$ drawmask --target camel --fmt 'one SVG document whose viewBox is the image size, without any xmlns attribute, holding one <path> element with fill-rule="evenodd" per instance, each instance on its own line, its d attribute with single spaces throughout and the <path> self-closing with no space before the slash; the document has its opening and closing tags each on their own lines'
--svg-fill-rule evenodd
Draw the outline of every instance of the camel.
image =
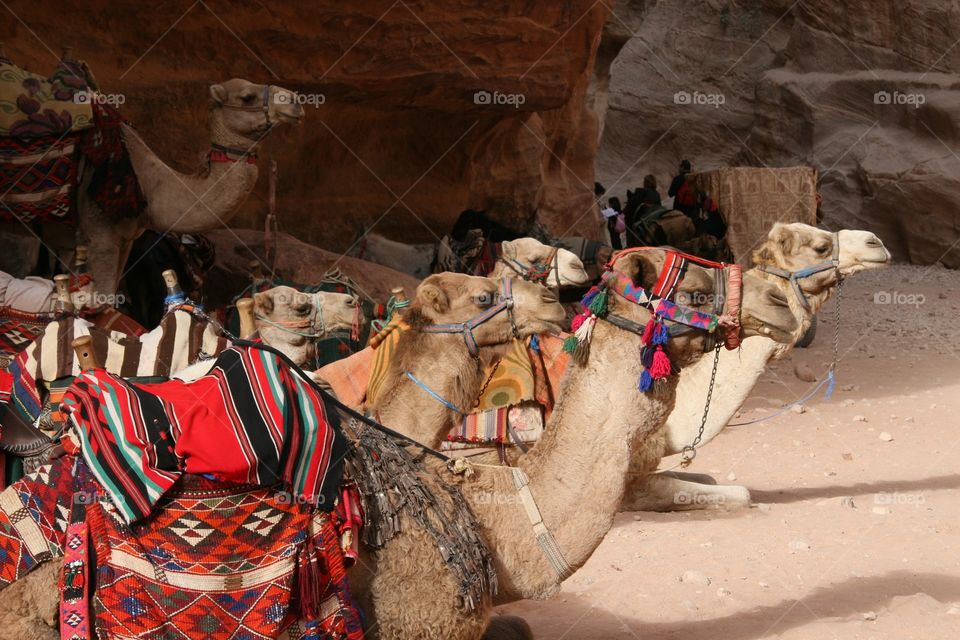
<svg viewBox="0 0 960 640">
<path fill-rule="evenodd" d="M 544 438 L 521 460 L 517 469 L 473 464 L 471 475 L 451 475 L 444 462 L 425 457 L 426 482 L 442 477 L 457 484 L 481 522 L 483 533 L 494 554 L 499 574 L 499 603 L 526 597 L 544 597 L 555 591 L 564 577 L 588 559 L 611 525 L 625 488 L 632 443 L 661 428 L 672 406 L 676 376 L 671 376 L 661 394 L 640 394 L 635 387 L 641 364 L 623 353 L 638 353 L 640 336 L 601 321 L 595 329 L 590 362 L 571 371 Z M 379 639 L 448 638 L 452 640 L 479 640 L 489 619 L 492 602 L 483 602 L 471 612 L 461 608 L 456 584 L 444 566 L 431 538 L 402 512 L 403 532 L 376 552 L 364 550 L 360 568 L 351 577 L 352 587 Z M 754 335 L 764 331 L 775 337 L 792 336 L 797 323 L 774 285 L 757 278 L 746 277 L 741 322 L 745 334 Z M 556 572 L 538 546 L 516 487 L 528 478 L 546 528 L 551 531 L 569 568 Z M 650 287 L 658 277 L 666 252 L 652 249 L 623 256 L 614 265 L 640 286 Z M 703 356 L 704 332 L 694 331 L 674 338 L 666 348 L 672 361 L 681 367 Z M 706 269 L 692 265 L 680 289 L 687 292 L 712 293 L 713 277 Z M 611 293 L 613 310 L 641 326 L 650 318 L 647 310 Z M 10 608 L 20 607 L 31 575 L 4 593 Z M 443 297 L 425 292 L 426 299 Z M 637 420 L 623 420 L 623 416 L 639 416 Z"/>
<path fill-rule="evenodd" d="M 464 414 L 472 410 L 479 396 L 485 373 L 496 360 L 505 354 L 513 338 L 523 338 L 537 334 L 559 332 L 565 313 L 555 292 L 536 284 L 517 279 L 512 282 L 513 308 L 507 313 L 501 313 L 472 330 L 472 334 L 478 348 L 473 354 L 462 334 L 456 333 L 431 333 L 422 330 L 427 325 L 459 325 L 482 313 L 497 297 L 502 287 L 498 279 L 446 273 L 431 276 L 422 282 L 404 318 L 410 329 L 400 336 L 380 388 L 391 390 L 368 400 L 364 409 L 386 425 L 395 425 L 405 435 L 431 447 L 440 446 L 436 436 L 438 429 L 450 430 Z M 424 387 L 443 398 L 447 404 L 437 401 Z"/>
<path fill-rule="evenodd" d="M 465 250 L 456 250 L 450 246 L 452 241 L 448 236 L 436 244 L 407 244 L 391 240 L 375 233 L 366 233 L 360 242 L 351 249 L 349 255 L 393 268 L 421 279 L 433 273 L 457 272 L 462 273 L 468 272 L 473 261 L 480 256 L 484 240 L 477 230 L 471 230 L 464 242 Z M 500 243 L 500 253 L 490 273 L 482 274 L 491 277 L 515 274 L 525 278 L 529 270 L 538 266 L 552 268 L 541 278 L 550 286 L 573 287 L 587 285 L 591 279 L 579 258 L 570 251 L 562 247 L 555 249 L 533 238 L 520 238 Z"/>
<path fill-rule="evenodd" d="M 837 287 L 837 270 L 843 278 L 868 269 L 881 268 L 889 263 L 890 255 L 882 243 L 872 232 L 842 229 L 837 235 L 839 245 L 837 269 L 829 269 L 798 281 L 810 306 L 806 308 L 787 280 L 756 269 L 750 271 L 780 287 L 799 323 L 792 340 L 780 343 L 763 335 L 747 338 L 737 352 L 721 351 L 716 386 L 700 446 L 707 444 L 728 424 L 754 387 L 769 361 L 781 358 L 792 349 L 794 342 L 806 332 L 814 315 Z M 649 440 L 631 469 L 631 481 L 622 508 L 628 511 L 640 510 L 665 511 L 711 508 L 731 510 L 750 505 L 750 495 L 746 487 L 717 485 L 709 476 L 676 472 L 653 473 L 663 457 L 680 453 L 697 438 L 713 363 L 711 358 L 705 358 L 681 373 L 678 389 L 678 402 L 667 421 L 664 431 Z M 829 232 L 802 223 L 786 224 L 778 223 L 771 229 L 765 242 L 752 256 L 754 265 L 775 267 L 794 272 L 830 261 L 834 247 L 834 236 Z"/>
<path fill-rule="evenodd" d="M 210 86 L 210 109 L 208 117 L 211 151 L 198 174 L 182 174 L 169 167 L 148 147 L 132 127 L 123 125 L 124 139 L 147 206 L 137 219 L 114 220 L 110 218 L 85 198 L 78 201 L 79 235 L 90 248 L 89 269 L 102 294 L 115 293 L 133 241 L 143 230 L 148 228 L 183 233 L 199 233 L 220 227 L 232 218 L 255 185 L 258 174 L 256 155 L 259 145 L 276 126 L 299 122 L 305 113 L 291 91 L 274 85 L 260 85 L 241 79 L 233 79 Z M 84 169 L 82 186 L 92 178 L 92 167 Z M 86 188 L 81 186 L 77 193 L 86 193 Z"/>
<path fill-rule="evenodd" d="M 364 321 L 357 298 L 348 294 L 329 292 L 304 293 L 288 286 L 279 286 L 256 294 L 248 307 L 240 300 L 237 305 L 241 318 L 240 338 L 246 339 L 258 337 L 265 343 L 278 349 L 300 367 L 316 356 L 316 340 L 330 336 L 337 332 L 352 330 Z M 193 380 L 209 372 L 214 363 L 214 359 L 206 359 L 174 372 L 176 378 L 186 381 Z"/>
</svg>

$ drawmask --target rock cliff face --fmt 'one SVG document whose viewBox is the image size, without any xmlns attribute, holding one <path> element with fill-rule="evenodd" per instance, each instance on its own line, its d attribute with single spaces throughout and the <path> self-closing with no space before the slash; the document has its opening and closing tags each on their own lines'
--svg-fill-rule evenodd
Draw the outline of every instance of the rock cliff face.
<svg viewBox="0 0 960 640">
<path fill-rule="evenodd" d="M 689 158 L 698 170 L 728 165 L 777 166 L 808 164 L 818 169 L 826 225 L 873 229 L 900 260 L 960 268 L 960 75 L 960 4 L 943 0 L 853 0 L 849 2 L 767 0 L 742 4 L 724 0 L 659 1 L 622 0 L 616 3 L 603 33 L 590 99 L 604 121 L 597 166 L 598 179 L 619 195 L 639 184 L 644 174 L 656 174 L 663 192 L 680 159 Z"/>
<path fill-rule="evenodd" d="M 499 221 L 524 228 L 537 218 L 556 234 L 596 235 L 598 227 L 591 194 L 599 123 L 585 102 L 596 50 L 608 12 L 604 4 L 581 0 L 542 2 L 460 0 L 449 4 L 423 1 L 285 2 L 228 1 L 148 3 L 132 0 L 71 0 L 27 2 L 13 0 L 0 31 L 10 57 L 18 64 L 44 74 L 52 69 L 63 45 L 74 45 L 76 57 L 88 62 L 104 92 L 126 97 L 122 110 L 159 155 L 178 170 L 191 170 L 206 153 L 205 120 L 209 84 L 237 76 L 299 90 L 307 100 L 304 126 L 269 140 L 263 154 L 279 161 L 278 215 L 283 230 L 327 249 L 343 250 L 365 225 L 400 240 L 424 241 L 446 232 L 461 209 L 486 209 Z M 266 207 L 266 172 L 233 225 L 261 227 Z"/>
</svg>

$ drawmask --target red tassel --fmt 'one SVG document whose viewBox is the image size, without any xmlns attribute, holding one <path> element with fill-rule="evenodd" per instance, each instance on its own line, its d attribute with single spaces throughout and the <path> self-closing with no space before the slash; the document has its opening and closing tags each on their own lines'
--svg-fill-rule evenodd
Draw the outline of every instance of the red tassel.
<svg viewBox="0 0 960 640">
<path fill-rule="evenodd" d="M 588 316 L 590 315 L 586 314 L 578 314 L 572 319 L 571 324 L 571 332 L 576 332 L 580 327 Z"/>
<path fill-rule="evenodd" d="M 298 603 L 301 616 L 305 619 L 319 619 L 321 612 L 321 601 L 326 581 L 326 568 L 324 560 L 317 551 L 312 539 L 308 537 L 300 553 L 297 578 L 298 586 Z"/>
<path fill-rule="evenodd" d="M 652 341 L 655 327 L 656 323 L 654 318 L 651 318 L 646 325 L 643 333 L 641 338 L 644 345 L 650 345 Z"/>
<path fill-rule="evenodd" d="M 650 374 L 654 380 L 665 378 L 671 374 L 671 364 L 669 358 L 659 345 L 654 353 L 652 366 L 650 368 Z"/>
</svg>

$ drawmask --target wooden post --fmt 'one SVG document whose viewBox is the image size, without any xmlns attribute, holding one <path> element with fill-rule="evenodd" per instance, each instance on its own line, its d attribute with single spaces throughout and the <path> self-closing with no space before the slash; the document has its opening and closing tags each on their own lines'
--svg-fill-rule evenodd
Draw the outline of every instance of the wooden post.
<svg viewBox="0 0 960 640">
<path fill-rule="evenodd" d="M 70 276 L 66 274 L 61 274 L 54 277 L 54 282 L 56 294 L 56 300 L 54 306 L 54 311 L 62 313 L 68 313 L 74 311 L 74 306 L 70 297 L 70 292 L 69 288 L 70 282 Z"/>
<path fill-rule="evenodd" d="M 87 266 L 86 268 L 89 250 L 87 245 L 77 245 L 75 249 L 75 255 L 74 259 L 75 271 L 79 273 L 83 273 L 87 271 Z"/>
<path fill-rule="evenodd" d="M 167 291 L 165 302 L 167 307 L 179 304 L 186 300 L 186 296 L 179 284 L 176 272 L 172 268 L 162 272 L 162 276 L 166 285 Z"/>
<path fill-rule="evenodd" d="M 62 55 L 61 59 L 65 62 L 73 62 L 73 46 L 64 46 L 62 50 Z"/>
<path fill-rule="evenodd" d="M 236 304 L 240 322 L 239 337 L 242 339 L 250 339 L 257 332 L 254 315 L 254 300 L 251 298 L 240 298 Z"/>
<path fill-rule="evenodd" d="M 72 343 L 81 371 L 85 371 L 97 368 L 102 368 L 93 349 L 93 341 L 91 336 L 87 335 L 75 339 Z"/>
</svg>

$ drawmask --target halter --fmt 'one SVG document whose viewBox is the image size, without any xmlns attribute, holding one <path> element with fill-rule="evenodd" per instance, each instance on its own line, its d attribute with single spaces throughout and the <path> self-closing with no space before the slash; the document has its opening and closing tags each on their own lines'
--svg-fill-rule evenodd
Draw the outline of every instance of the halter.
<svg viewBox="0 0 960 640">
<path fill-rule="evenodd" d="M 602 319 L 642 337 L 641 360 L 644 369 L 639 385 L 640 391 L 649 391 L 655 381 L 666 378 L 671 372 L 671 364 L 663 348 L 673 336 L 695 329 L 714 334 L 719 327 L 723 330 L 724 342 L 729 350 L 739 345 L 741 274 L 740 266 L 715 262 L 673 250 L 668 250 L 665 263 L 654 286 L 649 290 L 635 285 L 631 277 L 612 268 L 617 260 L 627 254 L 649 249 L 644 246 L 617 252 L 607 264 L 599 285 L 591 289 L 580 303 L 584 310 L 571 324 L 576 334 L 565 341 L 564 349 L 572 353 L 581 364 L 587 359 L 593 328 L 598 320 Z M 684 278 L 690 262 L 718 271 L 715 279 L 713 312 L 706 312 L 672 301 Z M 607 296 L 611 290 L 629 302 L 647 308 L 653 315 L 644 326 L 608 311 Z M 710 350 L 719 350 L 719 344 L 714 340 L 710 345 Z"/>
<path fill-rule="evenodd" d="M 462 334 L 464 341 L 471 356 L 475 358 L 479 358 L 479 348 L 473 330 L 503 312 L 507 312 L 514 337 L 520 337 L 513 313 L 514 301 L 512 294 L 512 279 L 508 277 L 502 277 L 502 290 L 499 295 L 499 302 L 466 322 L 435 325 L 428 325 L 419 329 L 425 333 Z"/>
<path fill-rule="evenodd" d="M 551 246 L 551 252 L 546 261 L 526 264 L 515 257 L 508 256 L 502 251 L 497 260 L 512 270 L 523 279 L 547 286 L 551 273 L 555 274 L 556 286 L 560 289 L 559 260 L 559 249 Z"/>
<path fill-rule="evenodd" d="M 804 310 L 808 312 L 813 310 L 806 294 L 801 287 L 800 280 L 830 270 L 835 270 L 838 282 L 842 279 L 839 267 L 839 253 L 840 249 L 839 232 L 834 232 L 833 237 L 833 250 L 831 259 L 822 263 L 793 272 L 773 266 L 759 265 L 755 268 L 761 271 L 789 281 Z"/>
<path fill-rule="evenodd" d="M 281 331 L 313 340 L 317 340 L 326 336 L 326 330 L 323 312 L 323 304 L 321 296 L 314 294 L 306 294 L 314 298 L 313 311 L 310 317 L 302 319 L 278 322 L 271 320 L 266 317 L 259 314 L 255 316 L 258 322 L 271 326 Z M 313 329 L 316 325 L 319 320 L 319 332 L 316 333 L 312 332 L 298 331 L 298 329 Z"/>
</svg>

